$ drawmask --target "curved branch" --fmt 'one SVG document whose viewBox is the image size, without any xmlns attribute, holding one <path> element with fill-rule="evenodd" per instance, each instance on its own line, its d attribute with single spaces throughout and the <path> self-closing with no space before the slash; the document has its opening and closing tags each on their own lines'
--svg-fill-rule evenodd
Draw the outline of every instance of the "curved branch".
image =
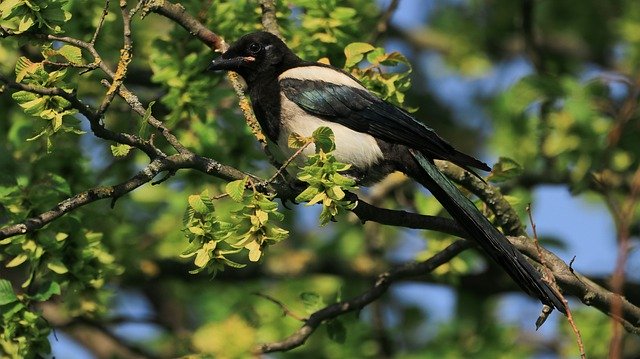
<svg viewBox="0 0 640 359">
<path fill-rule="evenodd" d="M 548 265 L 563 291 L 578 298 L 586 305 L 594 307 L 606 314 L 611 316 L 611 305 L 618 297 L 609 290 L 595 283 L 574 270 L 561 259 L 547 249 L 541 248 L 543 259 Z M 357 206 L 352 211 L 363 221 L 373 221 L 383 224 L 420 229 L 436 230 L 463 238 L 470 239 L 464 231 L 454 220 L 446 218 L 421 215 L 404 211 L 385 209 L 373 206 L 360 200 Z M 623 298 L 623 314 L 621 318 L 617 318 L 630 333 L 640 334 L 640 308 L 636 305 Z M 539 266 L 541 261 L 534 242 L 526 236 L 507 236 L 510 242 L 520 251 Z"/>
<path fill-rule="evenodd" d="M 339 302 L 328 306 L 314 313 L 308 318 L 303 326 L 285 340 L 278 342 L 261 344 L 253 351 L 258 354 L 279 351 L 286 351 L 301 346 L 320 325 L 326 321 L 347 313 L 359 310 L 382 296 L 394 282 L 404 279 L 424 275 L 434 270 L 441 265 L 446 263 L 454 257 L 471 246 L 470 241 L 458 240 L 440 252 L 425 261 L 417 263 L 409 263 L 396 268 L 380 275 L 373 286 L 369 289 L 361 294 L 346 301 Z"/>
</svg>

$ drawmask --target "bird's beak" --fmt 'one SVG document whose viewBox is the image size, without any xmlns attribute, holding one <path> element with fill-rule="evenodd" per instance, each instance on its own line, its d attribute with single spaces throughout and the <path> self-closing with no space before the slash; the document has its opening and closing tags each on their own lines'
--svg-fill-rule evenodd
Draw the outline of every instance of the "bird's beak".
<svg viewBox="0 0 640 359">
<path fill-rule="evenodd" d="M 243 56 L 226 59 L 220 57 L 212 61 L 208 67 L 207 66 L 207 71 L 219 71 L 223 70 L 230 71 L 234 71 L 247 64 L 255 61 L 255 57 L 247 56 L 243 57 Z"/>
</svg>

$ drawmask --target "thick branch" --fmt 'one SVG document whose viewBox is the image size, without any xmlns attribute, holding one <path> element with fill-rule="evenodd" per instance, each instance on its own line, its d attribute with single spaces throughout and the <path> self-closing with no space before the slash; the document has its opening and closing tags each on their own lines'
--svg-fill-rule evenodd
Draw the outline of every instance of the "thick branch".
<svg viewBox="0 0 640 359">
<path fill-rule="evenodd" d="M 164 16 L 172 20 L 180 25 L 193 35 L 202 41 L 213 50 L 222 52 L 225 51 L 228 46 L 222 38 L 207 28 L 195 18 L 188 13 L 182 5 L 178 4 L 174 4 L 168 1 L 155 1 L 149 6 L 149 10 Z"/>
<path fill-rule="evenodd" d="M 544 259 L 549 266 L 563 291 L 580 299 L 584 304 L 595 307 L 602 312 L 611 315 L 610 311 L 611 305 L 616 296 L 609 290 L 591 281 L 568 266 L 564 261 L 548 250 L 542 248 Z M 353 211 L 363 221 L 373 221 L 383 224 L 420 229 L 436 230 L 458 236 L 462 238 L 471 239 L 454 220 L 445 218 L 421 215 L 402 211 L 379 208 L 360 201 Z M 640 334 L 640 308 L 623 298 L 623 317 L 619 318 L 629 332 Z M 531 239 L 525 236 L 507 236 L 511 243 L 515 245 L 518 250 L 522 252 L 539 265 L 540 259 L 534 243 Z"/>
<path fill-rule="evenodd" d="M 158 158 L 154 160 L 129 180 L 113 186 L 103 186 L 93 188 L 64 200 L 48 211 L 19 223 L 0 228 L 0 239 L 28 233 L 35 231 L 56 219 L 78 208 L 101 199 L 111 198 L 114 200 L 153 180 L 158 174 L 167 171 L 175 171 L 179 169 L 190 168 L 227 180 L 243 179 L 247 174 L 229 166 L 224 165 L 212 159 L 190 154 L 179 154 L 164 158 Z"/>
<path fill-rule="evenodd" d="M 262 13 L 261 21 L 264 29 L 269 32 L 275 35 L 284 40 L 279 30 L 276 14 L 276 7 L 275 0 L 259 0 Z"/>
</svg>

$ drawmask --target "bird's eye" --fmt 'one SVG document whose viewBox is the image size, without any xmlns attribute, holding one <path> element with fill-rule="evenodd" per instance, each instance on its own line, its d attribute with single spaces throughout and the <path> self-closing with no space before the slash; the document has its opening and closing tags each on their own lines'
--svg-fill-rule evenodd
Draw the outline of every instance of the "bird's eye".
<svg viewBox="0 0 640 359">
<path fill-rule="evenodd" d="M 251 43 L 248 48 L 249 52 L 254 55 L 258 53 L 262 50 L 262 48 L 261 44 L 257 43 Z"/>
</svg>

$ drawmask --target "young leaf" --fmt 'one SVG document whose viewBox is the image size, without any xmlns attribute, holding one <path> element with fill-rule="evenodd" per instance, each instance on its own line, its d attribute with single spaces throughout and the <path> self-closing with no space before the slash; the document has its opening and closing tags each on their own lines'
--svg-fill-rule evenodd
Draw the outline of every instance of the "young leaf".
<svg viewBox="0 0 640 359">
<path fill-rule="evenodd" d="M 20 254 L 15 257 L 9 262 L 5 265 L 7 268 L 16 267 L 20 265 L 25 262 L 28 258 L 29 257 L 25 254 Z"/>
<path fill-rule="evenodd" d="M 355 42 L 346 46 L 344 51 L 346 59 L 345 67 L 351 67 L 355 65 L 359 62 L 364 58 L 364 54 L 371 51 L 376 48 L 370 44 L 362 42 Z"/>
<path fill-rule="evenodd" d="M 293 149 L 297 149 L 307 144 L 310 140 L 309 138 L 302 136 L 294 132 L 289 136 L 288 141 L 288 147 Z"/>
<path fill-rule="evenodd" d="M 0 279 L 0 305 L 5 305 L 17 301 L 18 299 L 16 295 L 13 290 L 11 283 L 7 280 L 3 279 Z"/>
<path fill-rule="evenodd" d="M 112 145 L 110 146 L 112 154 L 115 157 L 123 157 L 127 155 L 130 151 L 133 148 L 129 145 L 125 144 L 119 144 L 117 145 Z"/>
<path fill-rule="evenodd" d="M 56 51 L 71 63 L 76 64 L 81 64 L 83 59 L 82 58 L 81 49 L 77 47 L 70 45 L 66 44 L 61 47 L 61 48 Z"/>
<path fill-rule="evenodd" d="M 245 178 L 227 183 L 225 187 L 225 191 L 234 201 L 238 202 L 242 202 L 243 197 L 245 189 L 248 179 L 246 176 Z"/>
<path fill-rule="evenodd" d="M 316 147 L 316 151 L 321 150 L 326 153 L 333 151 L 335 148 L 335 138 L 332 130 L 328 127 L 319 127 L 313 132 L 312 136 L 314 140 Z"/>
<path fill-rule="evenodd" d="M 31 296 L 32 299 L 38 301 L 44 301 L 48 300 L 51 296 L 56 295 L 60 295 L 61 291 L 60 285 L 56 282 L 52 281 L 40 287 L 38 291 L 35 295 Z"/>
<path fill-rule="evenodd" d="M 498 162 L 494 165 L 492 170 L 490 174 L 487 179 L 493 182 L 503 182 L 513 178 L 523 173 L 523 167 L 519 163 L 512 159 L 505 157 L 500 157 Z"/>
<path fill-rule="evenodd" d="M 20 57 L 17 61 L 15 67 L 16 78 L 16 82 L 20 82 L 28 75 L 34 73 L 37 69 L 42 67 L 42 63 L 34 63 L 25 57 Z"/>
<path fill-rule="evenodd" d="M 188 202 L 191 207 L 196 211 L 202 214 L 205 214 L 211 211 L 205 202 L 202 195 L 190 195 L 188 198 Z"/>
<path fill-rule="evenodd" d="M 52 271 L 58 274 L 64 274 L 68 272 L 69 271 L 65 264 L 63 263 L 58 259 L 56 260 L 52 260 L 48 263 L 47 264 L 47 268 L 48 268 Z"/>
</svg>

